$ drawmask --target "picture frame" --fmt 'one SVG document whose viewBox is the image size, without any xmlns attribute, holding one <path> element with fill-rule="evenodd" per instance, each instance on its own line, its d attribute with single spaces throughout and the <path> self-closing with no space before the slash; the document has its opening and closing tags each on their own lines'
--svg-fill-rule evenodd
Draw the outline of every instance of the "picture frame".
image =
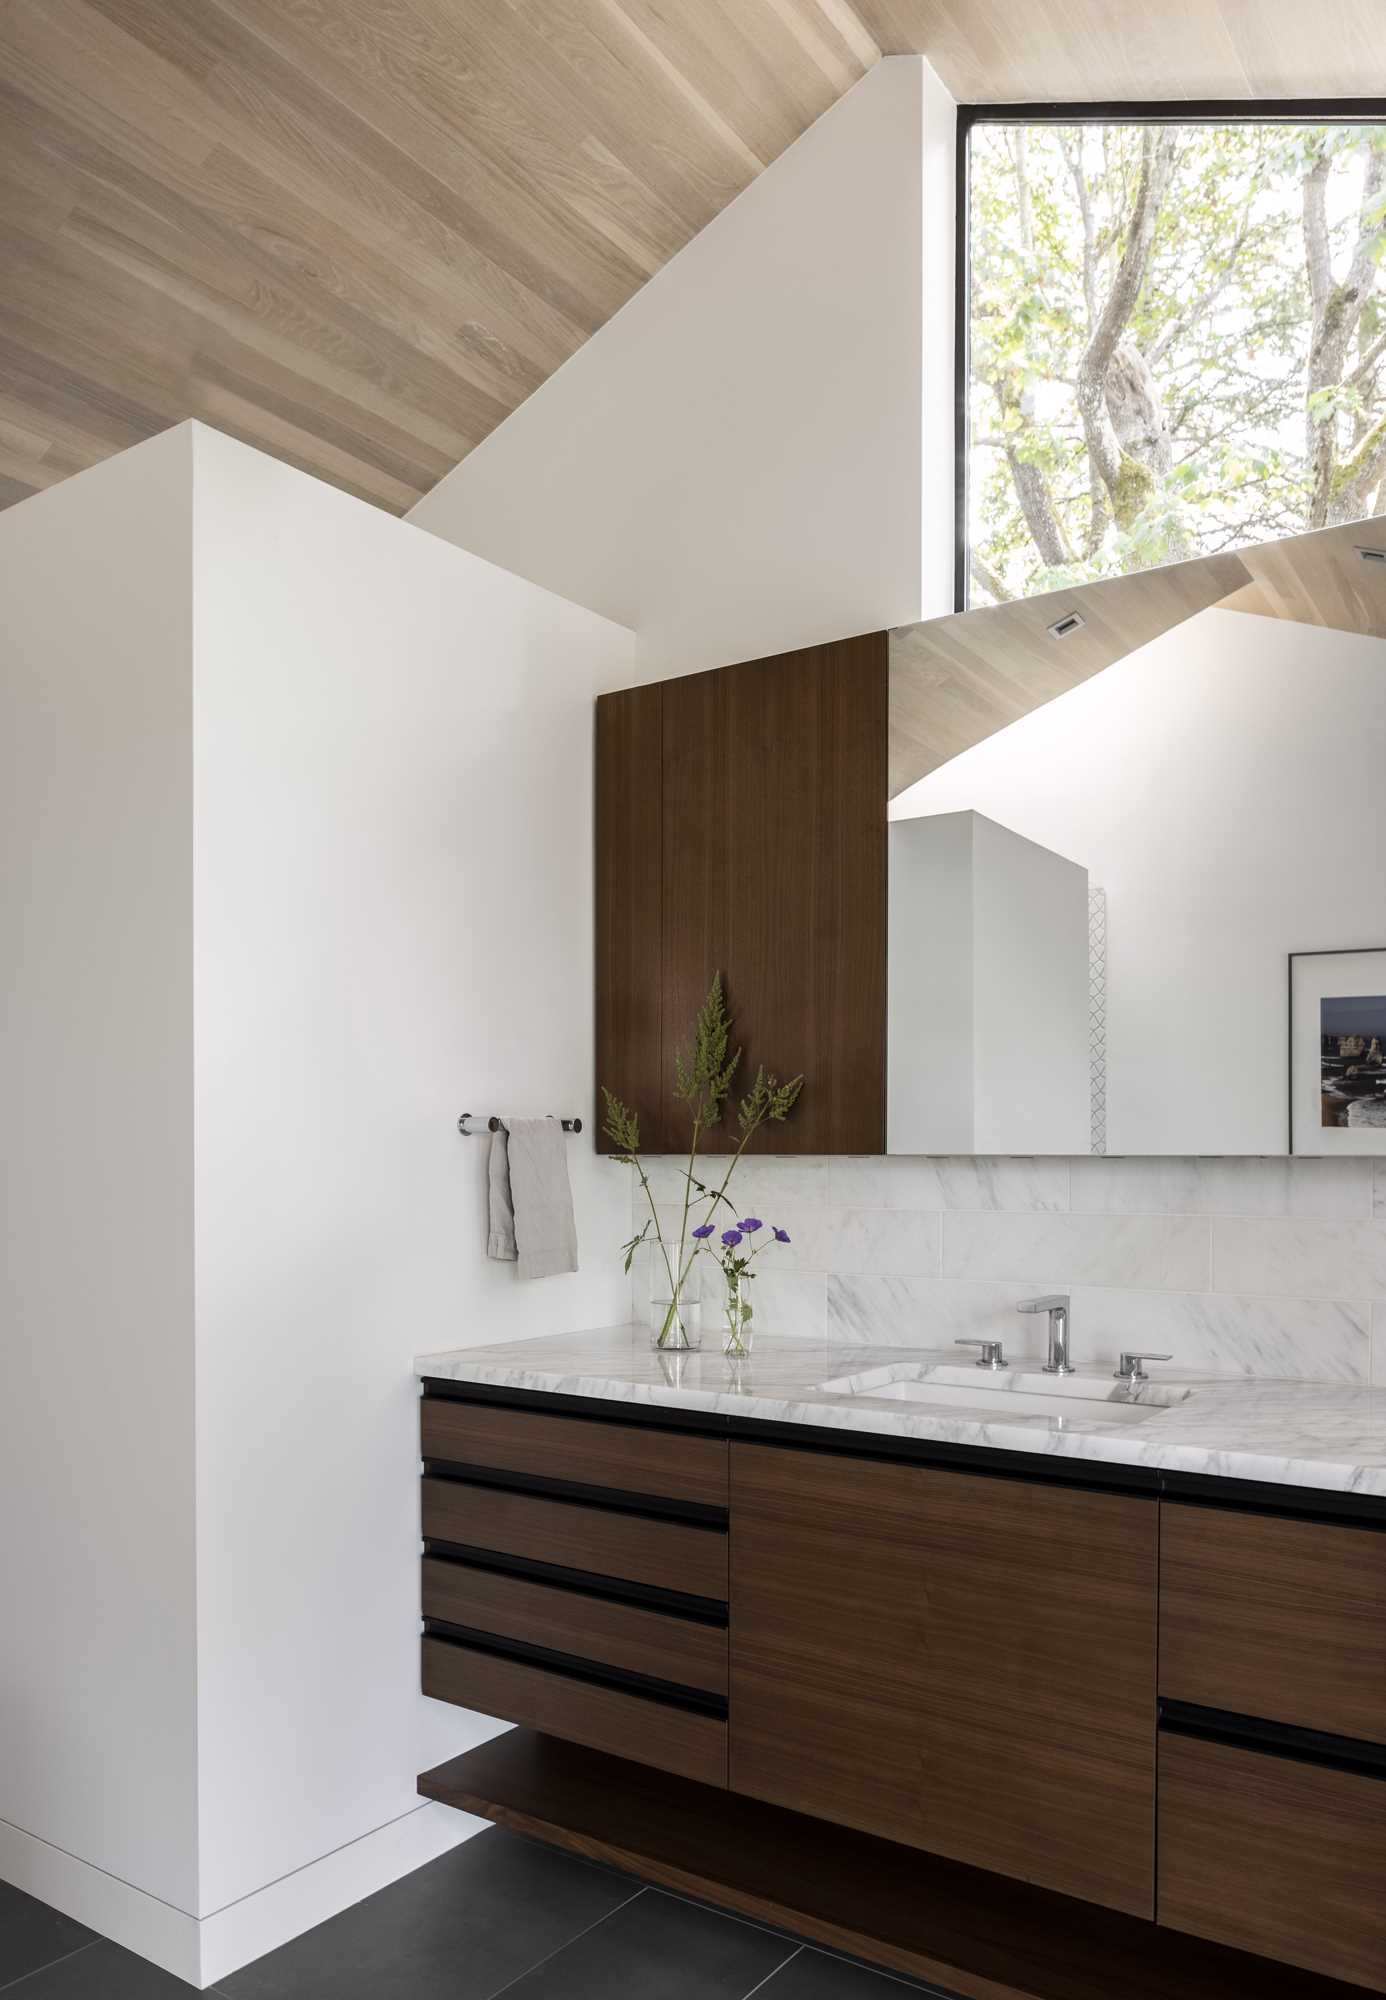
<svg viewBox="0 0 1386 2000">
<path fill-rule="evenodd" d="M 1288 1115 L 1290 1154 L 1314 1156 L 1386 1156 L 1386 946 L 1290 953 L 1288 962 L 1289 1042 Z"/>
</svg>

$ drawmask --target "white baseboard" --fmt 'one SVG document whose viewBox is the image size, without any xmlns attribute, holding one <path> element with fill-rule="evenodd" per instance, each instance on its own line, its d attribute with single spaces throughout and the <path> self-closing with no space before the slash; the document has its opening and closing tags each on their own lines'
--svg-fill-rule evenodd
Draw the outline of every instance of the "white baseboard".
<svg viewBox="0 0 1386 2000">
<path fill-rule="evenodd" d="M 200 1985 L 205 1987 L 308 1930 L 485 1829 L 491 1823 L 435 1802 L 422 1802 L 408 1813 L 245 1897 L 201 1921 Z"/>
<path fill-rule="evenodd" d="M 140 1889 L 6 1821 L 0 1820 L 0 1878 L 196 1987 L 202 1987 L 199 1925 L 196 1919 Z"/>
<path fill-rule="evenodd" d="M 361 1837 L 199 1921 L 139 1889 L 9 1823 L 0 1820 L 0 1880 L 5 1880 L 201 1990 L 484 1830 L 489 1822 L 432 1802 L 423 1802 L 400 1818 Z"/>
</svg>

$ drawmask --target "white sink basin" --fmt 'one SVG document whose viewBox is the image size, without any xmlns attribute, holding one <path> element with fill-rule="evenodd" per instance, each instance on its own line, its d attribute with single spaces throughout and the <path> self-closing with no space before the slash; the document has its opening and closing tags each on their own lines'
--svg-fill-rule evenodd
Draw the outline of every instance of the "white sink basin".
<svg viewBox="0 0 1386 2000">
<path fill-rule="evenodd" d="M 1041 1417 L 1053 1423 L 1067 1419 L 1108 1424 L 1132 1424 L 1147 1421 L 1172 1404 L 1185 1401 L 1192 1391 L 1161 1386 L 1158 1402 L 1132 1403 L 1119 1383 L 1109 1377 L 1076 1375 L 1060 1377 L 1009 1369 L 994 1373 L 963 1368 L 904 1366 L 821 1384 L 821 1391 L 974 1413 L 989 1422 Z"/>
</svg>

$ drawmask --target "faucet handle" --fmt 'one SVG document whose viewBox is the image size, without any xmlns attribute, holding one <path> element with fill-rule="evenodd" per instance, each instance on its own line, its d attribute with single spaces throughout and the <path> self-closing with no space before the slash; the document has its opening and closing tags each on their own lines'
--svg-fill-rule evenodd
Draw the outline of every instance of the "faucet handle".
<svg viewBox="0 0 1386 2000">
<path fill-rule="evenodd" d="M 955 1339 L 953 1344 L 963 1346 L 975 1346 L 981 1350 L 979 1358 L 974 1365 L 978 1367 L 993 1370 L 1000 1370 L 1007 1367 L 1002 1340 L 970 1339 Z"/>
<path fill-rule="evenodd" d="M 1118 1368 L 1114 1373 L 1114 1379 L 1125 1382 L 1131 1386 L 1150 1379 L 1141 1364 L 1146 1360 L 1167 1361 L 1173 1358 L 1170 1353 L 1138 1352 L 1121 1351 Z"/>
</svg>

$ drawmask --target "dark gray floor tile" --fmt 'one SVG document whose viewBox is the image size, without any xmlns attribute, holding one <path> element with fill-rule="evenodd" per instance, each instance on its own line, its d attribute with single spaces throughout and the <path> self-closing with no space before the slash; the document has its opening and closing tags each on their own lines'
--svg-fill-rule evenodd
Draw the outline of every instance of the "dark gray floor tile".
<svg viewBox="0 0 1386 2000">
<path fill-rule="evenodd" d="M 742 2000 L 797 1948 L 776 1934 L 650 1890 L 517 1981 L 504 2000 L 612 2000 L 615 1995 L 641 2000 Z"/>
<path fill-rule="evenodd" d="M 478 1836 L 218 1983 L 218 1991 L 232 2000 L 485 2000 L 638 1893 L 638 1883 L 495 1828 Z"/>
<path fill-rule="evenodd" d="M 188 2000 L 198 1989 L 108 1940 L 100 1939 L 5 1990 L 4 2000 Z"/>
<path fill-rule="evenodd" d="M 912 2000 L 912 1996 L 939 1995 L 941 2000 L 948 2000 L 939 1989 L 919 1985 L 807 1947 L 759 1990 L 755 2000 Z"/>
<path fill-rule="evenodd" d="M 0 1882 L 0 1988 L 92 1941 L 94 1934 L 83 1926 L 9 1884 Z"/>
</svg>

